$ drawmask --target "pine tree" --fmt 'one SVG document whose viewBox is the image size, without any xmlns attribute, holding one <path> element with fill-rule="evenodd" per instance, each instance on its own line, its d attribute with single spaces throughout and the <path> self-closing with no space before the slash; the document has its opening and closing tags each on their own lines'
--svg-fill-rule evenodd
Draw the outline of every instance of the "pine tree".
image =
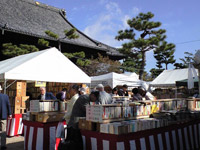
<svg viewBox="0 0 200 150">
<path fill-rule="evenodd" d="M 161 68 L 157 69 L 158 68 L 153 68 L 150 70 L 151 74 L 151 78 L 154 79 L 161 73 L 165 70 Z"/>
<path fill-rule="evenodd" d="M 130 29 L 121 30 L 118 32 L 118 36 L 116 36 L 117 41 L 118 40 L 128 40 L 128 42 L 124 44 L 122 44 L 122 49 L 118 50 L 127 56 L 126 60 L 130 60 L 133 61 L 137 60 L 139 62 L 136 64 L 133 63 L 132 67 L 134 67 L 139 70 L 139 77 L 141 80 L 144 72 L 146 60 L 146 52 L 154 49 L 158 46 L 160 42 L 164 40 L 167 37 L 163 34 L 166 32 L 164 29 L 158 29 L 161 25 L 161 23 L 159 22 L 150 21 L 154 16 L 155 15 L 150 12 L 146 13 L 140 13 L 139 15 L 134 18 L 128 20 L 127 22 L 130 27 Z M 141 61 L 139 60 L 138 59 L 138 55 L 141 55 Z M 136 33 L 140 35 L 136 37 Z"/>
<path fill-rule="evenodd" d="M 77 29 L 73 28 L 69 30 L 66 30 L 64 31 L 65 35 L 68 39 L 75 39 L 79 38 L 79 35 L 75 33 L 77 31 L 75 30 Z"/>
<path fill-rule="evenodd" d="M 165 64 L 165 68 L 167 71 L 168 67 L 168 64 L 174 64 L 175 62 L 174 55 L 175 49 L 175 45 L 171 43 L 167 43 L 166 41 L 163 41 L 161 45 L 159 47 L 158 46 L 154 52 L 154 57 L 155 57 L 157 61 L 157 65 L 156 66 L 160 69 L 162 68 L 162 64 Z"/>
<path fill-rule="evenodd" d="M 75 63 L 80 67 L 85 67 L 89 65 L 90 63 L 91 65 L 91 61 L 89 59 L 85 59 L 85 52 L 81 51 L 82 52 L 68 53 L 63 53 L 66 57 L 72 60 L 73 60 L 77 61 Z"/>
<path fill-rule="evenodd" d="M 53 32 L 49 30 L 45 31 L 45 33 L 50 37 L 57 39 L 59 39 L 59 36 Z"/>
<path fill-rule="evenodd" d="M 65 37 L 60 38 L 59 35 L 49 30 L 45 31 L 46 35 L 47 35 L 52 38 L 56 39 L 58 42 L 58 47 L 60 48 L 58 48 L 61 52 L 61 44 L 60 40 L 63 39 L 67 38 L 70 39 L 75 39 L 79 38 L 79 36 L 76 32 L 76 30 L 77 29 L 73 28 L 69 30 L 66 29 L 65 31 L 64 29 Z M 44 46 L 48 47 L 49 46 L 49 42 L 48 41 L 43 39 L 39 39 L 38 42 L 38 44 Z"/>
<path fill-rule="evenodd" d="M 194 55 L 192 53 L 188 52 L 184 52 L 185 55 L 187 55 L 183 57 L 185 58 L 178 58 L 183 62 L 179 63 L 175 63 L 175 65 L 174 63 L 175 69 L 179 69 L 186 68 L 189 66 L 189 63 L 193 63 L 194 61 Z"/>
<path fill-rule="evenodd" d="M 9 57 L 13 57 L 29 53 L 39 51 L 39 49 L 35 46 L 34 45 L 20 44 L 19 46 L 15 45 L 14 45 L 11 43 L 5 43 L 3 44 L 3 48 L 2 52 L 4 56 L 5 55 Z"/>
<path fill-rule="evenodd" d="M 38 42 L 39 45 L 47 47 L 49 46 L 49 41 L 43 39 L 39 39 Z"/>
</svg>

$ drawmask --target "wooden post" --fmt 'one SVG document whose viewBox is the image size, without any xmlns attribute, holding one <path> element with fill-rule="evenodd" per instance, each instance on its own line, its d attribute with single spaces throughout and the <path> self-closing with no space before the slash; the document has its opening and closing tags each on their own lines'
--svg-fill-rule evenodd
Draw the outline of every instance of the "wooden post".
<svg viewBox="0 0 200 150">
<path fill-rule="evenodd" d="M 59 38 L 58 40 L 58 48 L 61 53 L 61 42 Z"/>
<path fill-rule="evenodd" d="M 178 87 L 176 85 L 175 90 L 175 99 L 177 99 L 177 89 Z"/>
</svg>

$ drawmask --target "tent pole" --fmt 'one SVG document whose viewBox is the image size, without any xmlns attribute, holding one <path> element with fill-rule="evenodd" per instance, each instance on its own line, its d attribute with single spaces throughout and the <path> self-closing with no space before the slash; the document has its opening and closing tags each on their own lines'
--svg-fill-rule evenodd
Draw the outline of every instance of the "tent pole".
<svg viewBox="0 0 200 150">
<path fill-rule="evenodd" d="M 5 78 L 4 83 L 4 94 L 6 94 L 6 82 L 7 82 Z"/>
<path fill-rule="evenodd" d="M 175 87 L 175 97 L 177 100 L 177 87 Z"/>
<path fill-rule="evenodd" d="M 7 89 L 8 88 L 18 80 L 16 80 L 14 81 L 5 88 Z"/>
<path fill-rule="evenodd" d="M 89 84 L 90 88 L 89 86 L 90 89 L 89 90 L 91 94 L 91 83 Z"/>
</svg>

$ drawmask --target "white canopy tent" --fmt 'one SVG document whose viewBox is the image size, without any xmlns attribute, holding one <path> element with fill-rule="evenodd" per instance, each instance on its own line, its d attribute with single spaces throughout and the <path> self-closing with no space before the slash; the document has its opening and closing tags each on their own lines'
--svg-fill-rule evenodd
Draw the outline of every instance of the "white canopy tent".
<svg viewBox="0 0 200 150">
<path fill-rule="evenodd" d="M 138 75 L 134 73 L 130 74 L 120 74 L 113 72 L 107 74 L 96 76 L 92 76 L 91 79 L 91 87 L 93 88 L 98 84 L 103 84 L 105 86 L 109 85 L 112 88 L 116 87 L 118 85 L 123 85 L 125 84 L 129 86 L 134 87 L 142 86 L 142 81 L 138 79 Z"/>
<path fill-rule="evenodd" d="M 189 68 L 184 68 L 186 69 L 181 69 L 169 70 L 165 70 L 156 78 L 150 83 L 150 86 L 157 87 L 175 87 L 176 85 L 176 81 L 178 81 L 188 79 L 188 76 L 189 72 L 187 71 L 190 71 Z M 193 77 L 195 77 L 194 75 Z"/>
<path fill-rule="evenodd" d="M 9 59 L 0 62 L 0 80 L 2 80 L 5 82 L 8 80 L 17 80 L 38 81 L 54 82 L 73 83 L 90 83 L 91 81 L 90 77 L 87 75 L 73 63 L 57 49 L 55 48 L 51 48 L 37 52 L 32 53 L 19 56 Z"/>
</svg>

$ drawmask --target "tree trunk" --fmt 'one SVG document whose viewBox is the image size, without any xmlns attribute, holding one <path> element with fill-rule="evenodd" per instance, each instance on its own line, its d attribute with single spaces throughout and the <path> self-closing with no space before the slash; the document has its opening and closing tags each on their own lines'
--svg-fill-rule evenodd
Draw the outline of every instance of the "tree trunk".
<svg viewBox="0 0 200 150">
<path fill-rule="evenodd" d="M 144 73 L 144 69 L 146 60 L 146 53 L 142 51 L 142 62 L 139 72 L 139 78 L 141 81 Z"/>
<path fill-rule="evenodd" d="M 164 69 L 168 70 L 168 64 L 166 62 L 165 66 L 166 64 L 166 68 Z"/>
</svg>

